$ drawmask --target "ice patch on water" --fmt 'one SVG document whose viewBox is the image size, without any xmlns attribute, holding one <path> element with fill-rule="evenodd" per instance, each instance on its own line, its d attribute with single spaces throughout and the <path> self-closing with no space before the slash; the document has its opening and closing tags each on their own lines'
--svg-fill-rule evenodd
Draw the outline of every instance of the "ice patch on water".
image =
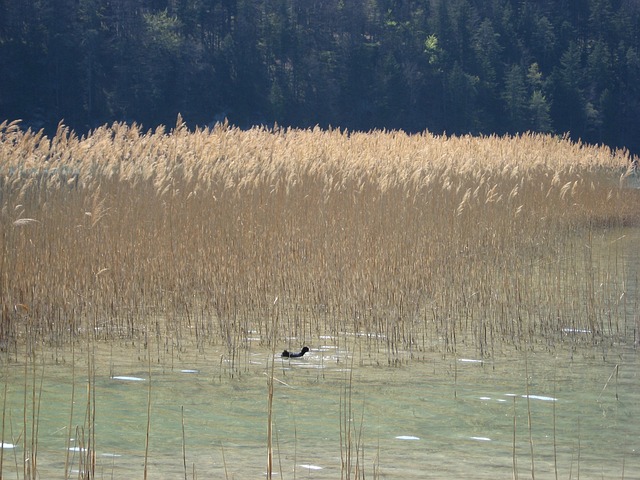
<svg viewBox="0 0 640 480">
<path fill-rule="evenodd" d="M 553 402 L 557 401 L 557 398 L 547 396 L 533 395 L 529 394 L 531 395 L 522 395 L 522 398 L 527 398 L 535 400 L 548 401 Z"/>
<path fill-rule="evenodd" d="M 563 334 L 564 333 L 583 334 L 592 334 L 591 330 L 587 329 L 580 329 L 568 327 L 562 329 Z"/>
<path fill-rule="evenodd" d="M 510 397 L 516 397 L 527 398 L 527 397 L 531 400 L 536 400 L 554 402 L 558 401 L 558 399 L 554 397 L 544 396 L 531 394 L 527 395 L 526 394 L 520 395 L 515 394 L 511 393 L 507 393 L 509 394 L 505 394 L 505 396 Z"/>
</svg>

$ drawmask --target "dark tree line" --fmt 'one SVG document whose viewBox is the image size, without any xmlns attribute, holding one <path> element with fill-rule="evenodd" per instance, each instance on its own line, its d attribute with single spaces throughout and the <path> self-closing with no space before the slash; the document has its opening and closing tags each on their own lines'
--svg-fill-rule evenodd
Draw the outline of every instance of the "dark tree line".
<svg viewBox="0 0 640 480">
<path fill-rule="evenodd" d="M 382 128 L 455 133 L 570 132 L 572 137 L 640 151 L 640 1 L 634 0 L 33 0 L 0 0 L 0 117 L 21 118 L 30 126 L 52 129 L 61 120 L 80 132 L 114 120 L 135 121 L 147 127 L 174 123 L 179 111 L 190 125 L 205 125 L 226 115 L 232 123 L 244 126 L 258 123 L 300 126 L 330 125 L 359 130 Z"/>
</svg>

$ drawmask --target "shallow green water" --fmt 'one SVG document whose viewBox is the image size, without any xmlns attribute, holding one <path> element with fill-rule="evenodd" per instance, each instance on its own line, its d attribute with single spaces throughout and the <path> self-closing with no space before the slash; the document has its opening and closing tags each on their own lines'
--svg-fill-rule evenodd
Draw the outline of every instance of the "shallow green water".
<svg viewBox="0 0 640 480">
<path fill-rule="evenodd" d="M 360 465 L 371 478 L 424 478 L 511 478 L 515 467 L 521 477 L 554 478 L 556 467 L 560 478 L 638 478 L 640 470 L 640 370 L 637 351 L 629 347 L 612 352 L 537 353 L 516 359 L 511 355 L 484 361 L 473 358 L 435 357 L 400 367 L 361 366 L 358 359 L 326 342 L 315 347 L 309 356 L 291 361 L 275 358 L 274 413 L 274 469 L 278 478 L 341 478 L 341 421 L 351 406 L 353 471 L 357 445 Z M 249 371 L 234 380 L 220 374 L 219 358 L 215 352 L 174 363 L 173 369 L 152 365 L 151 373 L 134 348 L 96 350 L 95 393 L 96 478 L 141 478 L 143 471 L 149 385 L 151 385 L 151 421 L 148 471 L 150 478 L 184 478 L 185 458 L 188 478 L 262 478 L 266 472 L 267 389 L 269 351 L 253 351 Z M 69 434 L 72 384 L 72 363 L 36 365 L 36 391 L 40 391 L 37 462 L 40 478 L 63 478 L 68 437 L 77 438 L 76 425 L 83 426 L 87 400 L 87 372 L 83 354 L 76 352 L 74 420 Z M 25 386 L 23 365 L 5 366 L 8 389 L 5 419 L 5 445 L 3 463 L 3 478 L 17 478 L 22 475 Z M 30 366 L 26 386 L 27 410 L 30 417 L 34 373 Z M 70 463 L 77 472 L 80 447 L 77 440 L 71 441 Z"/>
<path fill-rule="evenodd" d="M 242 357 L 241 374 L 231 379 L 224 353 L 212 347 L 191 346 L 179 352 L 163 351 L 151 344 L 152 364 L 142 346 L 116 342 L 112 345 L 79 343 L 73 353 L 70 348 L 37 351 L 35 363 L 24 364 L 19 354 L 0 368 L 4 421 L 2 478 L 21 478 L 37 437 L 37 475 L 44 479 L 65 478 L 78 478 L 78 470 L 89 435 L 89 426 L 95 424 L 95 478 L 143 478 L 147 422 L 150 417 L 148 472 L 151 479 L 200 478 L 263 479 L 267 466 L 268 378 L 274 364 L 273 427 L 274 477 L 288 479 L 341 479 L 348 443 L 351 447 L 351 478 L 355 478 L 356 462 L 367 478 L 403 479 L 410 478 L 532 478 L 581 478 L 640 479 L 640 360 L 633 342 L 638 340 L 638 316 L 639 234 L 637 230 L 600 239 L 602 244 L 620 246 L 613 261 L 607 252 L 594 254 L 595 266 L 619 262 L 625 280 L 618 307 L 625 310 L 625 322 L 613 341 L 596 346 L 569 342 L 542 342 L 529 352 L 495 349 L 492 359 L 479 359 L 474 351 L 455 355 L 422 352 L 411 361 L 388 367 L 387 354 L 370 356 L 364 337 L 320 338 L 303 359 L 284 360 L 257 346 Z M 557 335 L 578 339 L 589 332 L 569 328 Z M 87 409 L 95 412 L 95 423 L 87 419 Z M 403 360 L 411 355 L 399 352 Z"/>
</svg>

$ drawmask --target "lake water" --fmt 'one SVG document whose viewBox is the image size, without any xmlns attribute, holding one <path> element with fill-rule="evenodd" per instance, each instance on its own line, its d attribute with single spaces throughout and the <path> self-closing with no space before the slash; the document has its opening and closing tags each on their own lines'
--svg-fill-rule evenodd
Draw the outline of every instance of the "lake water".
<svg viewBox="0 0 640 480">
<path fill-rule="evenodd" d="M 352 473 L 357 459 L 367 478 L 512 478 L 514 470 L 523 478 L 554 478 L 556 469 L 560 478 L 640 478 L 640 367 L 637 351 L 630 346 L 607 352 L 592 348 L 576 351 L 499 356 L 490 360 L 437 355 L 402 367 L 372 367 L 326 340 L 326 345 L 315 345 L 307 357 L 283 361 L 266 351 L 253 351 L 246 372 L 235 379 L 221 374 L 220 355 L 214 350 L 174 362 L 173 367 L 154 365 L 149 368 L 136 347 L 95 347 L 94 386 L 96 478 L 142 478 L 144 460 L 149 386 L 151 394 L 148 478 L 184 478 L 186 465 L 187 478 L 264 478 L 267 459 L 267 417 L 269 365 L 274 360 L 273 438 L 274 478 L 340 479 L 342 460 L 348 444 L 346 432 L 351 431 Z M 88 372 L 84 352 L 76 352 L 75 363 L 65 354 L 54 363 L 28 368 L 26 383 L 24 365 L 5 366 L 6 395 L 3 478 L 20 478 L 23 468 L 25 398 L 30 425 L 34 382 L 40 402 L 37 418 L 37 466 L 40 478 L 63 478 L 68 448 L 70 477 L 75 479 L 84 443 L 77 438 L 86 424 Z M 71 433 L 69 428 L 73 388 L 75 397 Z M 27 448 L 32 439 L 27 428 Z"/>
<path fill-rule="evenodd" d="M 273 478 L 323 479 L 354 478 L 357 470 L 368 478 L 396 479 L 419 478 L 586 478 L 624 479 L 640 478 L 640 363 L 636 347 L 638 319 L 638 230 L 629 237 L 615 233 L 611 238 L 623 251 L 628 322 L 614 342 L 557 342 L 552 348 L 543 342 L 528 352 L 499 348 L 490 359 L 478 357 L 474 351 L 451 354 L 421 352 L 419 357 L 390 366 L 385 355 L 371 357 L 361 336 L 321 337 L 310 344 L 311 352 L 303 358 L 288 360 L 256 345 L 243 355 L 241 373 L 231 376 L 224 351 L 201 345 L 186 346 L 178 353 L 116 340 L 112 345 L 79 341 L 74 350 L 69 346 L 57 350 L 37 348 L 36 362 L 25 365 L 21 355 L 3 359 L 0 387 L 3 411 L 2 478 L 21 478 L 37 440 L 37 474 L 43 479 L 76 478 L 94 425 L 95 478 L 143 478 L 147 425 L 150 419 L 147 471 L 150 479 L 197 478 L 265 478 L 267 466 L 268 382 L 273 364 Z M 557 334 L 577 339 L 589 333 L 577 330 Z M 298 347 L 297 342 L 282 347 Z"/>
</svg>

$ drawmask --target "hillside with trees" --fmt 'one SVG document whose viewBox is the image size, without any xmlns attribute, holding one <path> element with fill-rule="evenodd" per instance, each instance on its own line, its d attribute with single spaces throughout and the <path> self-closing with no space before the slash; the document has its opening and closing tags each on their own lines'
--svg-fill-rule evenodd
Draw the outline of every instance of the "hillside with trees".
<svg viewBox="0 0 640 480">
<path fill-rule="evenodd" d="M 53 131 L 60 120 L 81 133 L 114 120 L 140 123 L 149 128 L 162 124 L 173 125 L 179 112 L 190 126 L 204 126 L 226 117 L 236 125 L 334 126 L 358 131 L 379 128 L 454 134 L 499 134 L 532 131 L 569 134 L 572 138 L 640 151 L 640 4 L 637 0 L 175 0 L 0 0 L 0 118 L 24 119 L 24 125 Z"/>
</svg>

